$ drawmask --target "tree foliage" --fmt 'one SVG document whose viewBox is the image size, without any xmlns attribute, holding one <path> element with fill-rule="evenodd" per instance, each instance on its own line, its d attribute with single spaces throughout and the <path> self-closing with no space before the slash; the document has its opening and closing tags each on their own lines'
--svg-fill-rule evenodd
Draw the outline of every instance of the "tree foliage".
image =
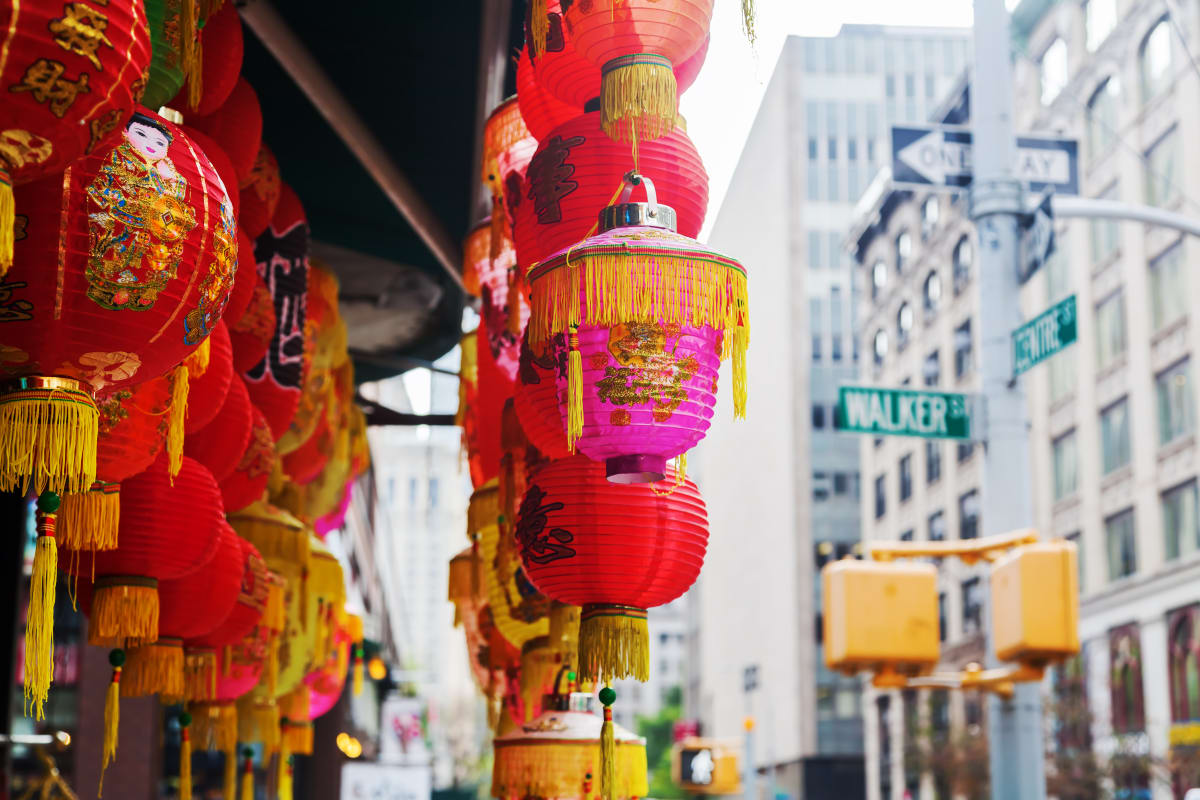
<svg viewBox="0 0 1200 800">
<path fill-rule="evenodd" d="M 674 783 L 671 773 L 671 750 L 673 742 L 675 722 L 680 719 L 682 712 L 682 689 L 678 686 L 667 689 L 662 707 L 656 716 L 637 716 L 637 733 L 646 739 L 647 764 L 650 770 L 649 796 L 655 798 L 683 798 L 686 794 Z"/>
</svg>

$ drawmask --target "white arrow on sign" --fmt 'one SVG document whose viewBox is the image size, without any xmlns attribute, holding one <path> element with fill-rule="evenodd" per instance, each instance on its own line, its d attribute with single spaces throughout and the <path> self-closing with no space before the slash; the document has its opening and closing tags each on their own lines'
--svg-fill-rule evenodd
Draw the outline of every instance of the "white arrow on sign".
<svg viewBox="0 0 1200 800">
<path fill-rule="evenodd" d="M 970 143 L 944 141 L 943 131 L 934 129 L 902 148 L 897 155 L 900 161 L 918 173 L 926 180 L 934 184 L 944 184 L 949 175 L 961 176 L 970 175 L 972 171 L 971 163 L 972 147 Z"/>
</svg>

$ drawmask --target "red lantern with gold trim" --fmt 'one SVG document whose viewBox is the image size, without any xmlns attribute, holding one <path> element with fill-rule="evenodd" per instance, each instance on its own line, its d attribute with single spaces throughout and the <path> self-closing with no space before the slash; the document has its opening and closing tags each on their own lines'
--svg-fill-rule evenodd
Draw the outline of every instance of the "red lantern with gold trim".
<svg viewBox="0 0 1200 800">
<path fill-rule="evenodd" d="M 190 435 L 204 428 L 217 416 L 223 406 L 233 378 L 232 348 L 227 327 L 223 319 L 215 327 L 207 342 L 209 350 L 207 367 L 198 375 L 193 371 L 189 372 L 188 406 L 184 430 L 186 434 Z"/>
<path fill-rule="evenodd" d="M 231 382 L 223 402 L 213 420 L 200 431 L 187 437 L 185 441 L 184 453 L 210 469 L 218 483 L 225 481 L 235 470 L 242 458 L 250 439 L 254 419 L 252 406 L 243 382 L 235 377 Z"/>
<path fill-rule="evenodd" d="M 579 648 L 581 674 L 603 680 L 631 677 L 647 681 L 649 668 L 646 608 L 666 604 L 684 593 L 700 574 L 708 539 L 707 509 L 694 483 L 685 480 L 679 485 L 615 484 L 606 479 L 604 466 L 581 455 L 546 463 L 533 474 L 519 513 L 515 534 L 527 577 L 543 594 L 567 604 L 582 606 Z"/>
<path fill-rule="evenodd" d="M 255 289 L 259 282 L 253 256 L 253 241 L 239 225 L 237 233 L 238 241 L 238 264 L 246 268 L 238 270 L 223 317 L 232 335 L 232 328 L 240 322 L 251 302 Z M 239 373 L 245 370 L 237 369 Z"/>
<path fill-rule="evenodd" d="M 529 54 L 528 42 L 519 55 L 516 76 L 518 102 L 521 114 L 530 133 L 539 142 L 547 136 L 553 128 L 572 119 L 583 110 L 561 101 L 538 83 L 533 63 Z"/>
<path fill-rule="evenodd" d="M 263 123 L 261 110 L 255 91 L 244 78 L 240 78 L 224 103 L 212 113 L 205 116 L 189 117 L 189 124 L 213 138 L 233 162 L 239 181 L 238 187 L 227 187 L 233 192 L 249 181 L 261 143 Z"/>
<path fill-rule="evenodd" d="M 566 371 L 567 348 L 563 337 L 559 336 L 540 344 L 536 352 L 529 346 L 528 330 L 522 340 L 519 371 L 514 393 L 514 409 L 523 431 L 533 445 L 546 457 L 552 459 L 564 458 L 570 455 L 565 427 L 562 423 L 559 410 L 560 400 L 556 374 Z"/>
<path fill-rule="evenodd" d="M 151 58 L 151 46 L 145 11 L 141 0 L 111 0 L 101 8 L 88 3 L 5 3 L 0 13 L 0 82 L 7 90 L 0 111 L 0 277 L 13 262 L 14 220 L 13 186 L 59 173 L 83 156 L 107 151 L 144 91 Z"/>
<path fill-rule="evenodd" d="M 264 232 L 272 219 L 279 201 L 282 186 L 279 167 L 276 158 L 264 142 L 260 145 L 250 176 L 239 192 L 243 211 L 239 217 L 239 223 L 251 237 L 257 238 Z"/>
<path fill-rule="evenodd" d="M 484 327 L 480 326 L 474 335 L 477 355 L 477 379 L 475 392 L 467 400 L 467 414 L 470 423 L 466 429 L 469 468 L 473 486 L 479 488 L 498 476 L 500 464 L 500 434 L 503 404 L 512 395 L 514 383 L 497 364 L 491 354 Z"/>
<path fill-rule="evenodd" d="M 230 328 L 235 372 L 240 375 L 258 364 L 265 356 L 275 332 L 277 322 L 274 303 L 266 283 L 258 274 L 255 268 L 244 314 Z M 249 270 L 254 264 L 252 257 L 241 262 Z"/>
<path fill-rule="evenodd" d="M 252 633 L 259 624 L 266 610 L 269 591 L 270 575 L 265 562 L 254 545 L 239 536 L 237 540 L 240 550 L 240 581 L 236 601 L 225 618 L 212 630 L 196 637 L 187 643 L 202 647 L 217 648 L 233 645 Z"/>
<path fill-rule="evenodd" d="M 227 514 L 239 511 L 262 498 L 277 460 L 272 434 L 265 418 L 257 407 L 250 405 L 252 420 L 250 436 L 245 448 L 232 473 L 219 483 Z"/>
<path fill-rule="evenodd" d="M 237 175 L 232 161 L 216 141 L 206 134 L 192 127 L 184 125 L 182 129 L 208 157 L 219 177 L 233 207 L 233 215 L 236 220 L 240 220 L 240 198 L 237 189 Z"/>
</svg>

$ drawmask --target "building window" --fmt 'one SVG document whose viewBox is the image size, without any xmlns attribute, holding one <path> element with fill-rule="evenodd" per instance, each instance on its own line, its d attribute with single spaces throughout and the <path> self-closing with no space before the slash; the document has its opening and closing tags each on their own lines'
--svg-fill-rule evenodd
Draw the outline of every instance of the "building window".
<svg viewBox="0 0 1200 800">
<path fill-rule="evenodd" d="M 1173 128 L 1146 151 L 1145 182 L 1147 203 L 1154 206 L 1164 207 L 1173 203 L 1181 197 L 1177 173 L 1181 166 L 1178 154 L 1178 130 Z"/>
<path fill-rule="evenodd" d="M 838 140 L 836 136 L 830 136 L 828 139 L 828 159 L 832 161 L 837 159 L 837 146 Z"/>
<path fill-rule="evenodd" d="M 1050 105 L 1068 83 L 1068 55 L 1066 43 L 1062 38 L 1056 38 L 1044 52 L 1040 62 L 1040 98 L 1043 105 Z"/>
<path fill-rule="evenodd" d="M 980 532 L 979 528 L 980 520 L 980 499 L 978 490 L 972 490 L 960 496 L 959 501 L 959 524 L 960 528 L 959 539 L 969 539 L 978 538 Z"/>
<path fill-rule="evenodd" d="M 872 300 L 878 299 L 881 292 L 886 288 L 888 279 L 887 267 L 884 261 L 880 260 L 875 262 L 872 268 Z"/>
<path fill-rule="evenodd" d="M 1077 585 L 1079 593 L 1084 593 L 1086 571 L 1084 568 L 1084 558 L 1083 543 L 1080 530 L 1063 537 L 1068 541 L 1072 543 L 1076 546 L 1077 563 Z"/>
<path fill-rule="evenodd" d="M 819 157 L 819 146 L 818 139 L 814 136 L 808 136 L 808 157 L 810 161 L 816 161 Z"/>
<path fill-rule="evenodd" d="M 825 407 L 821 404 L 814 404 L 812 407 L 812 427 L 816 430 L 823 429 L 825 425 Z"/>
<path fill-rule="evenodd" d="M 887 355 L 888 349 L 888 340 L 887 331 L 880 329 L 875 332 L 873 342 L 874 362 L 877 367 L 882 365 Z"/>
<path fill-rule="evenodd" d="M 827 265 L 832 268 L 838 268 L 841 266 L 842 252 L 842 243 L 841 236 L 836 232 L 829 232 L 828 237 L 828 254 Z"/>
<path fill-rule="evenodd" d="M 842 351 L 843 329 L 843 305 L 841 299 L 841 287 L 833 286 L 830 290 L 830 311 L 832 336 L 831 349 L 831 357 L 834 362 L 841 362 L 843 355 Z"/>
<path fill-rule="evenodd" d="M 973 349 L 972 345 L 971 322 L 969 318 L 961 325 L 955 329 L 954 337 L 955 351 L 955 369 L 956 377 L 961 379 L 972 371 L 973 365 L 972 353 Z"/>
<path fill-rule="evenodd" d="M 926 457 L 926 480 L 929 485 L 940 479 L 942 466 L 942 443 L 934 440 L 930 440 L 925 443 Z"/>
<path fill-rule="evenodd" d="M 1118 734 L 1140 732 L 1144 730 L 1144 708 L 1139 626 L 1135 622 L 1111 630 L 1109 634 L 1111 681 L 1112 730 Z"/>
<path fill-rule="evenodd" d="M 1074 429 L 1054 440 L 1052 444 L 1052 457 L 1054 473 L 1054 497 L 1056 501 L 1061 500 L 1075 493 L 1078 487 L 1078 475 L 1076 438 Z"/>
<path fill-rule="evenodd" d="M 940 362 L 939 351 L 936 350 L 927 355 L 923 363 L 922 374 L 924 385 L 928 387 L 936 387 L 940 382 Z"/>
<path fill-rule="evenodd" d="M 903 274 L 906 270 L 910 262 L 912 254 L 912 237 L 906 229 L 898 234 L 895 241 L 896 253 L 896 269 L 898 274 Z"/>
<path fill-rule="evenodd" d="M 953 253 L 953 277 L 954 291 L 956 296 L 962 292 L 971 281 L 971 270 L 973 262 L 973 247 L 968 237 L 964 235 L 955 246 Z"/>
<path fill-rule="evenodd" d="M 886 513 L 886 475 L 878 475 L 875 480 L 875 519 L 881 519 Z"/>
<path fill-rule="evenodd" d="M 1197 482 L 1193 479 L 1162 494 L 1162 511 L 1166 559 L 1171 560 L 1194 553 L 1200 546 L 1200 520 L 1197 513 Z"/>
<path fill-rule="evenodd" d="M 808 231 L 808 254 L 809 268 L 819 268 L 823 265 L 822 260 L 822 249 L 823 237 L 819 232 L 813 231 Z"/>
<path fill-rule="evenodd" d="M 1177 243 L 1152 261 L 1149 266 L 1151 302 L 1151 320 L 1154 331 L 1160 329 L 1182 317 L 1188 311 L 1188 283 L 1185 271 L 1182 243 Z"/>
<path fill-rule="evenodd" d="M 909 542 L 914 540 L 914 529 L 909 529 L 904 531 L 900 535 L 900 541 Z"/>
<path fill-rule="evenodd" d="M 924 283 L 924 311 L 931 322 L 932 315 L 936 313 L 940 305 L 940 301 L 942 296 L 942 286 L 940 276 L 935 269 L 929 273 Z"/>
<path fill-rule="evenodd" d="M 1116 220 L 1104 218 L 1095 218 L 1089 221 L 1092 262 L 1097 266 L 1108 262 L 1118 251 L 1120 244 L 1120 226 Z M 1119 200 L 1118 183 L 1113 183 L 1104 192 L 1099 195 L 1098 199 L 1105 200 Z"/>
<path fill-rule="evenodd" d="M 912 465 L 912 454 L 910 453 L 901 458 L 899 464 L 899 477 L 900 501 L 904 502 L 910 499 L 912 495 L 913 486 Z"/>
<path fill-rule="evenodd" d="M 819 362 L 821 359 L 823 332 L 823 317 L 821 300 L 815 297 L 810 299 L 810 330 L 811 336 L 812 358 L 814 362 Z"/>
<path fill-rule="evenodd" d="M 940 218 L 940 207 L 938 199 L 936 195 L 930 195 L 924 201 L 922 207 L 922 234 L 923 238 L 928 238 L 935 230 Z"/>
<path fill-rule="evenodd" d="M 982 628 L 982 604 L 983 598 L 980 578 L 975 577 L 961 583 L 963 618 L 963 635 L 968 636 L 980 632 Z"/>
<path fill-rule="evenodd" d="M 1108 572 L 1110 581 L 1134 574 L 1137 569 L 1134 510 L 1131 508 L 1105 519 L 1105 534 L 1108 559 Z"/>
<path fill-rule="evenodd" d="M 1200 720 L 1200 641 L 1198 626 L 1200 622 L 1200 605 L 1192 605 L 1171 612 L 1168 617 L 1169 665 L 1171 712 L 1172 721 L 1178 723 Z"/>
<path fill-rule="evenodd" d="M 1159 445 L 1166 444 L 1180 437 L 1191 433 L 1195 428 L 1195 414 L 1193 394 L 1190 383 L 1190 363 L 1186 358 L 1156 376 L 1156 386 L 1159 426 Z"/>
<path fill-rule="evenodd" d="M 946 524 L 944 511 L 940 510 L 929 516 L 928 521 L 928 539 L 931 541 L 945 541 L 946 537 Z"/>
<path fill-rule="evenodd" d="M 813 496 L 814 501 L 822 502 L 828 500 L 830 493 L 830 483 L 827 472 L 817 471 L 812 474 Z"/>
<path fill-rule="evenodd" d="M 828 200 L 834 202 L 840 202 L 840 174 L 837 164 L 831 163 L 828 167 Z"/>
<path fill-rule="evenodd" d="M 956 449 L 956 457 L 958 462 L 961 463 L 971 458 L 974 452 L 974 442 L 968 441 L 958 441 Z"/>
<path fill-rule="evenodd" d="M 820 201 L 820 177 L 818 169 L 815 163 L 810 161 L 806 172 L 807 194 L 807 199 L 811 201 Z"/>
<path fill-rule="evenodd" d="M 1118 76 L 1114 75 L 1104 81 L 1092 95 L 1088 102 L 1086 114 L 1087 128 L 1087 141 L 1090 160 L 1095 160 L 1110 151 L 1117 141 L 1118 121 L 1117 117 L 1120 97 L 1120 82 Z"/>
<path fill-rule="evenodd" d="M 1114 29 L 1117 21 L 1117 0 L 1087 0 L 1085 7 L 1086 44 L 1089 51 L 1093 51 L 1097 49 Z"/>
<path fill-rule="evenodd" d="M 911 306 L 905 301 L 898 309 L 896 321 L 897 333 L 897 345 L 898 351 L 902 351 L 908 344 L 913 323 L 913 312 Z"/>
<path fill-rule="evenodd" d="M 1097 368 L 1102 370 L 1113 364 L 1125 351 L 1126 345 L 1124 303 L 1123 292 L 1119 290 L 1097 305 L 1095 314 L 1096 326 Z"/>
<path fill-rule="evenodd" d="M 1128 398 L 1123 398 L 1101 411 L 1100 419 L 1102 454 L 1102 474 L 1106 475 L 1130 463 L 1131 455 L 1128 409 Z"/>
<path fill-rule="evenodd" d="M 1144 104 L 1156 97 L 1171 85 L 1172 46 L 1170 26 L 1164 17 L 1153 28 L 1144 40 L 1141 48 L 1139 65 L 1141 78 L 1142 98 Z"/>
</svg>

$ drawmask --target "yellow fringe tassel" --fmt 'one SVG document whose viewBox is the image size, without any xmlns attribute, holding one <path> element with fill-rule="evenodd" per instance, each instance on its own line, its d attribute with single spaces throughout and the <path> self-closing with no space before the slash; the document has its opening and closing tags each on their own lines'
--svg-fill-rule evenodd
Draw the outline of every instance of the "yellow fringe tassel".
<svg viewBox="0 0 1200 800">
<path fill-rule="evenodd" d="M 611 707 L 605 705 L 603 711 L 603 720 L 600 739 L 601 759 L 600 775 L 601 779 L 601 795 L 604 800 L 614 800 L 616 785 L 616 767 L 614 726 Z"/>
<path fill-rule="evenodd" d="M 580 607 L 554 601 L 549 612 L 549 642 L 552 649 L 561 656 L 564 663 L 568 666 L 573 668 L 577 660 L 577 656 L 580 622 Z"/>
<path fill-rule="evenodd" d="M 186 654 L 186 661 L 183 673 L 184 687 L 183 696 L 188 700 L 194 702 L 202 702 L 215 700 L 216 696 L 217 672 L 217 661 L 215 649 L 189 649 Z"/>
<path fill-rule="evenodd" d="M 44 719 L 44 707 L 54 676 L 54 613 L 58 567 L 57 546 L 55 535 L 56 512 L 58 507 L 58 496 L 47 492 L 38 501 L 37 539 L 30 585 L 25 636 L 24 693 L 25 714 L 39 720 Z"/>
<path fill-rule="evenodd" d="M 755 46 L 756 40 L 755 18 L 756 16 L 755 5 L 755 0 L 742 0 L 741 4 L 742 8 L 742 25 L 743 31 L 751 47 Z"/>
<path fill-rule="evenodd" d="M 507 305 L 508 313 L 507 330 L 518 337 L 523 333 L 521 316 L 520 312 L 521 288 L 522 280 L 516 269 L 509 269 L 507 273 L 508 285 Z"/>
<path fill-rule="evenodd" d="M 310 688 L 302 684 L 279 701 L 281 721 L 280 726 L 282 747 L 286 748 L 287 752 L 305 755 L 311 755 L 313 747 L 313 727 L 309 720 L 310 710 Z"/>
<path fill-rule="evenodd" d="M 96 481 L 96 456 L 98 436 L 98 411 L 89 393 L 80 390 L 64 388 L 22 388 L 0 393 L 0 491 L 41 492 L 47 489 L 60 494 L 85 492 Z"/>
<path fill-rule="evenodd" d="M 353 667 L 352 692 L 355 697 L 361 695 L 364 687 L 364 660 L 362 652 L 362 643 L 360 642 L 355 645 L 356 649 Z"/>
<path fill-rule="evenodd" d="M 494 764 L 490 796 L 504 798 L 527 797 L 562 798 L 577 797 L 595 800 L 597 793 L 591 788 L 599 783 L 580 786 L 583 776 L 590 773 L 597 778 L 598 744 L 596 740 L 560 740 L 541 745 L 518 739 L 510 742 L 496 741 L 494 745 Z M 615 739 L 615 796 L 622 798 L 645 798 L 648 793 L 645 745 L 635 739 Z"/>
<path fill-rule="evenodd" d="M 109 659 L 113 664 L 112 678 L 106 694 L 104 721 L 105 725 L 102 752 L 102 766 L 98 791 L 98 796 L 102 796 L 104 773 L 111 762 L 116 758 L 118 743 L 119 721 L 120 683 L 124 653 L 118 649 L 110 652 Z"/>
<path fill-rule="evenodd" d="M 169 466 L 169 475 L 172 480 L 179 472 L 182 466 L 183 450 L 189 388 L 189 367 L 186 361 L 176 367 L 172 377 L 172 400 L 168 413 L 167 450 Z"/>
<path fill-rule="evenodd" d="M 206 373 L 210 363 L 211 357 L 211 337 L 205 337 L 196 348 L 185 360 L 191 378 L 197 378 L 202 376 Z"/>
<path fill-rule="evenodd" d="M 188 727 L 184 725 L 181 730 L 180 764 L 179 769 L 179 800 L 192 800 L 192 768 L 191 761 L 192 749 Z"/>
<path fill-rule="evenodd" d="M 632 678 L 645 682 L 649 677 L 649 637 L 645 610 L 622 605 L 589 605 L 582 608 L 579 638 L 579 670 L 582 677 L 606 680 Z"/>
<path fill-rule="evenodd" d="M 122 697 L 138 697 L 160 694 L 166 703 L 184 697 L 184 654 L 182 639 L 162 638 L 152 644 L 128 649 L 121 689 Z"/>
<path fill-rule="evenodd" d="M 13 261 L 15 230 L 15 204 L 12 184 L 12 180 L 7 170 L 0 169 L 0 278 L 3 278 Z"/>
<path fill-rule="evenodd" d="M 200 24 L 200 3 L 196 0 L 183 0 L 180 14 L 183 40 L 182 66 L 189 85 L 188 102 L 190 107 L 194 109 L 198 106 L 202 94 L 200 81 L 201 65 L 201 51 L 199 34 Z"/>
<path fill-rule="evenodd" d="M 268 648 L 268 655 L 266 669 L 266 688 L 269 695 L 274 696 L 277 692 L 277 688 L 279 673 L 279 641 L 273 641 Z"/>
<path fill-rule="evenodd" d="M 89 627 L 89 643 L 101 645 L 117 639 L 132 638 L 143 644 L 153 643 L 157 639 L 158 631 L 159 607 L 156 580 L 147 578 L 102 577 L 97 579 Z"/>
<path fill-rule="evenodd" d="M 227 751 L 236 746 L 238 738 L 238 717 L 236 705 L 231 701 L 212 703 L 203 703 L 192 706 L 193 718 L 192 728 L 197 746 L 209 750 Z"/>
<path fill-rule="evenodd" d="M 118 545 L 119 513 L 120 507 L 119 484 L 98 481 L 85 493 L 64 495 L 58 516 L 58 537 L 64 548 L 75 551 L 86 550 L 102 551 L 115 549 Z"/>
<path fill-rule="evenodd" d="M 568 361 L 568 416 L 567 437 L 569 450 L 574 454 L 576 441 L 582 436 L 583 428 L 583 416 L 582 359 L 578 337 L 577 328 L 572 327 L 570 334 L 570 347 Z"/>
<path fill-rule="evenodd" d="M 245 761 L 242 778 L 241 787 L 241 800 L 254 800 L 254 771 L 253 762 L 250 756 L 247 756 Z"/>
<path fill-rule="evenodd" d="M 277 794 L 278 800 L 293 800 L 293 768 L 291 755 L 285 739 L 281 746 L 278 761 Z"/>
<path fill-rule="evenodd" d="M 634 124 L 645 142 L 656 139 L 674 130 L 678 101 L 676 80 L 669 61 L 660 57 L 649 56 L 653 63 L 647 63 L 646 53 L 612 60 L 602 68 L 601 99 L 601 125 L 604 132 L 614 141 L 635 141 Z"/>
<path fill-rule="evenodd" d="M 549 27 L 549 21 L 546 0 L 529 0 L 529 7 L 531 40 L 530 44 L 532 57 L 537 57 L 545 52 L 546 43 Z"/>
<path fill-rule="evenodd" d="M 237 800 L 236 794 L 237 782 L 237 751 L 236 742 L 226 749 L 224 754 L 225 758 L 223 781 L 223 800 Z"/>
</svg>

